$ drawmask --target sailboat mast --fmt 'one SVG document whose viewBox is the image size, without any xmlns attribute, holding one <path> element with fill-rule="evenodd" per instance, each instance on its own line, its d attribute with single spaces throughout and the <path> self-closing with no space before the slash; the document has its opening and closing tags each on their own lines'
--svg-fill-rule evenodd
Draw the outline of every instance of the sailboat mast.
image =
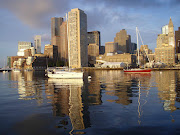
<svg viewBox="0 0 180 135">
<path fill-rule="evenodd" d="M 136 31 L 137 41 L 137 45 L 138 57 L 138 66 L 139 64 L 139 49 L 138 36 L 138 28 L 136 26 Z"/>
<path fill-rule="evenodd" d="M 68 13 L 66 13 L 66 17 L 67 25 L 67 33 L 68 47 L 68 67 L 70 67 L 70 49 L 69 42 L 70 42 L 68 38 L 69 33 L 69 29 L 68 26 L 69 28 L 68 24 L 69 26 L 68 21 Z"/>
</svg>

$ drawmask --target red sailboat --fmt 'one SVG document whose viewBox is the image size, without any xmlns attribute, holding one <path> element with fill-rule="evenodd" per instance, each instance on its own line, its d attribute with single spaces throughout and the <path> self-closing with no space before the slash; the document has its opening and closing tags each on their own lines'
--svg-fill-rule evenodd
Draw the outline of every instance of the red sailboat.
<svg viewBox="0 0 180 135">
<path fill-rule="evenodd" d="M 135 69 L 124 69 L 124 72 L 127 73 L 149 73 L 153 70 L 149 68 L 133 68 Z M 139 30 L 137 28 L 136 26 L 136 28 L 137 42 L 138 56 L 138 65 L 140 65 L 139 62 L 139 51 L 138 38 L 138 33 L 140 36 Z M 128 68 L 128 66 L 126 67 Z M 141 39 L 141 36 L 140 37 Z M 142 42 L 142 39 L 141 40 Z"/>
<path fill-rule="evenodd" d="M 123 71 L 126 73 L 149 73 L 153 70 L 151 69 L 142 69 L 139 68 L 135 69 L 129 69 Z"/>
</svg>

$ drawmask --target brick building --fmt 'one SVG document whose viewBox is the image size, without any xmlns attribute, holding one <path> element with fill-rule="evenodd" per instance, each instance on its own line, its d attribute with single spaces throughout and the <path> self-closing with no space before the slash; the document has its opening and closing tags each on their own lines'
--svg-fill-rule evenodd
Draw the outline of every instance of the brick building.
<svg viewBox="0 0 180 135">
<path fill-rule="evenodd" d="M 106 42 L 105 45 L 105 51 L 106 55 L 108 53 L 116 53 L 118 50 L 118 43 L 112 42 Z"/>
</svg>

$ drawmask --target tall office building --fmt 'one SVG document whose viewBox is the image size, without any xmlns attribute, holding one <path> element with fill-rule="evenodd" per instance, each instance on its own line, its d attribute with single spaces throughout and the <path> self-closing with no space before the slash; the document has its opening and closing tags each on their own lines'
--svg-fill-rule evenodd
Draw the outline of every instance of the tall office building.
<svg viewBox="0 0 180 135">
<path fill-rule="evenodd" d="M 131 46 L 131 36 L 129 35 L 127 35 L 127 31 L 124 29 L 123 28 L 120 32 L 116 33 L 116 37 L 114 38 L 114 42 L 117 42 L 118 44 L 118 51 L 120 51 L 124 53 L 128 53 L 132 50 L 130 50 Z"/>
<path fill-rule="evenodd" d="M 41 52 L 41 35 L 36 35 L 34 38 L 34 45 L 36 52 L 36 54 L 40 54 Z"/>
<path fill-rule="evenodd" d="M 174 65 L 175 63 L 175 43 L 174 28 L 173 23 L 171 19 L 172 18 L 170 18 L 168 26 L 168 34 L 165 33 L 165 34 L 159 34 L 157 38 L 157 48 L 155 48 L 155 58 L 156 62 L 162 62 L 168 65 Z M 162 32 L 164 33 L 163 31 Z"/>
<path fill-rule="evenodd" d="M 58 46 L 59 49 L 61 45 L 60 44 L 60 27 L 63 21 L 63 18 L 59 17 L 59 18 L 54 17 L 52 18 L 51 19 L 51 45 L 55 45 Z M 59 50 L 58 53 L 59 55 Z"/>
<path fill-rule="evenodd" d="M 79 68 L 88 66 L 88 51 L 87 34 L 87 15 L 84 13 L 85 12 L 77 8 L 76 9 L 72 9 L 69 13 L 68 11 L 68 46 L 69 62 L 69 66 L 73 68 Z"/>
<path fill-rule="evenodd" d="M 58 18 L 54 17 L 52 18 L 51 19 L 51 37 L 56 36 L 60 36 L 60 25 L 62 24 L 63 20 L 63 18 L 61 17 Z"/>
<path fill-rule="evenodd" d="M 180 53 L 180 28 L 179 26 L 178 31 L 175 31 L 175 39 L 176 43 L 175 41 L 176 45 L 176 53 Z"/>
<path fill-rule="evenodd" d="M 58 46 L 58 54 L 59 52 L 58 56 L 60 56 L 60 60 L 67 66 L 68 60 L 68 46 L 67 31 L 67 21 L 64 21 L 60 27 L 60 45 L 62 46 Z"/>
</svg>

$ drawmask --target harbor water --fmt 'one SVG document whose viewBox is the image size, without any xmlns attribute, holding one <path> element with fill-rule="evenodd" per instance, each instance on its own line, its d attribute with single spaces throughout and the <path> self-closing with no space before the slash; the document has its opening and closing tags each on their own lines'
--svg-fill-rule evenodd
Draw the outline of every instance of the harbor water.
<svg viewBox="0 0 180 135">
<path fill-rule="evenodd" d="M 158 134 L 167 135 L 180 134 L 180 71 L 154 71 L 150 73 L 142 74 L 129 74 L 119 70 L 94 70 L 84 72 L 84 79 L 49 79 L 45 77 L 44 72 L 32 72 L 34 71 L 0 73 L 0 135 L 59 135 L 74 134 L 101 135 L 120 134 L 124 135 L 141 134 L 153 135 Z M 89 74 L 92 78 L 87 78 Z"/>
</svg>

